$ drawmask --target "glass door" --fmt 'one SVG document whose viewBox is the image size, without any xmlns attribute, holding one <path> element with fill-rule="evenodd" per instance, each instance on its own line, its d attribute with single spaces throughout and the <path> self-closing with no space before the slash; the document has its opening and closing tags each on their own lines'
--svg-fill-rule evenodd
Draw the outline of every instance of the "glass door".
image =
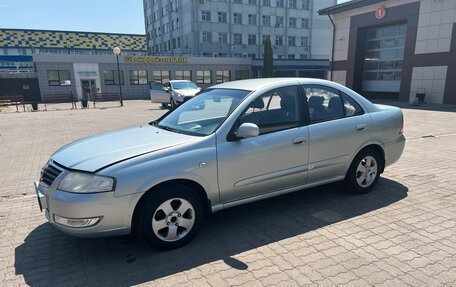
<svg viewBox="0 0 456 287">
<path fill-rule="evenodd" d="M 406 24 L 399 25 L 376 28 L 367 30 L 367 37 L 365 55 L 363 69 L 363 91 L 388 92 L 399 92 L 404 52 L 406 28 Z"/>
<path fill-rule="evenodd" d="M 93 100 L 93 94 L 96 93 L 96 87 L 95 80 L 81 80 L 82 92 L 82 99 L 89 100 Z"/>
</svg>

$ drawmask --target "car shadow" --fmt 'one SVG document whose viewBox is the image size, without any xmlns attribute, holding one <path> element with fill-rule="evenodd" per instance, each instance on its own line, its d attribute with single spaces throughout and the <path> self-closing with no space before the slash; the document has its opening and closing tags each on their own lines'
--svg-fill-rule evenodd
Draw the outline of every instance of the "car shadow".
<svg viewBox="0 0 456 287">
<path fill-rule="evenodd" d="M 31 286 L 40 286 L 77 285 L 130 286 L 158 279 L 216 261 L 222 261 L 231 268 L 245 270 L 250 267 L 240 259 L 232 258 L 236 255 L 265 245 L 303 234 L 316 229 L 374 211 L 399 201 L 407 196 L 408 188 L 399 183 L 382 177 L 373 191 L 363 195 L 354 195 L 344 192 L 338 184 L 326 185 L 236 207 L 213 214 L 204 225 L 195 239 L 187 245 L 178 249 L 164 252 L 155 250 L 131 236 L 126 236 L 96 239 L 81 239 L 72 237 L 62 233 L 47 223 L 40 225 L 26 237 L 24 243 L 15 248 L 15 273 L 23 275 L 25 282 Z"/>
</svg>

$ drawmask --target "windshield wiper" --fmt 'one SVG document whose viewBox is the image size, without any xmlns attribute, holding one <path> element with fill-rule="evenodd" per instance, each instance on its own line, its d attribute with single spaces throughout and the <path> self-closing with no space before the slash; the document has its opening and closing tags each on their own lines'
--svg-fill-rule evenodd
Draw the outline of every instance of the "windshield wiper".
<svg viewBox="0 0 456 287">
<path fill-rule="evenodd" d="M 168 126 L 161 125 L 157 125 L 157 127 L 158 127 L 165 130 L 175 132 L 180 134 L 184 133 L 183 132 L 177 129 L 172 128 Z"/>
</svg>

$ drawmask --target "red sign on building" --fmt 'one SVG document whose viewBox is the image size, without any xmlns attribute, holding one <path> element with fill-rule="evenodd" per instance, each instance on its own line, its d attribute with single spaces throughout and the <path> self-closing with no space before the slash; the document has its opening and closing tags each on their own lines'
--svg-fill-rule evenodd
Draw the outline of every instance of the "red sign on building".
<svg viewBox="0 0 456 287">
<path fill-rule="evenodd" d="M 377 19 L 381 19 L 384 18 L 385 14 L 386 16 L 386 11 L 385 7 L 381 7 L 377 8 L 377 9 L 375 13 L 375 15 Z"/>
</svg>

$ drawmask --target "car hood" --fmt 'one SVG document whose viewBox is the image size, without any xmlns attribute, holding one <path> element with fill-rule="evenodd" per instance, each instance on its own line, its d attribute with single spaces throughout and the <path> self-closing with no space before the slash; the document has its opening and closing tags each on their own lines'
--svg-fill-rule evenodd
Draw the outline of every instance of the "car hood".
<svg viewBox="0 0 456 287">
<path fill-rule="evenodd" d="M 184 96 L 193 96 L 201 90 L 199 89 L 182 89 L 180 90 L 174 90 L 178 93 Z"/>
<path fill-rule="evenodd" d="M 55 152 L 52 156 L 52 160 L 68 168 L 73 169 L 94 172 L 109 165 L 144 154 L 149 153 L 194 141 L 199 137 L 180 134 L 160 129 L 154 126 L 146 124 L 107 132 L 81 139 L 64 146 Z"/>
</svg>

